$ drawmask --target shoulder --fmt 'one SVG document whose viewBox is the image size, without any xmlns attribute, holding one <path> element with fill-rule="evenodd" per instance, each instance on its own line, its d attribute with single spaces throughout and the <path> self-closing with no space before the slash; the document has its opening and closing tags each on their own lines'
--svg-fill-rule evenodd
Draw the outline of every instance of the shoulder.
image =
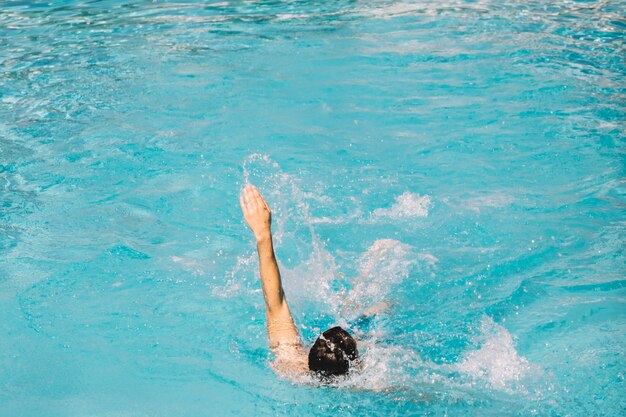
<svg viewBox="0 0 626 417">
<path fill-rule="evenodd" d="M 275 357 L 271 367 L 277 372 L 282 375 L 289 374 L 292 376 L 306 375 L 309 373 L 308 362 L 308 356 L 303 347 L 300 343 L 281 342 L 271 346 Z"/>
</svg>

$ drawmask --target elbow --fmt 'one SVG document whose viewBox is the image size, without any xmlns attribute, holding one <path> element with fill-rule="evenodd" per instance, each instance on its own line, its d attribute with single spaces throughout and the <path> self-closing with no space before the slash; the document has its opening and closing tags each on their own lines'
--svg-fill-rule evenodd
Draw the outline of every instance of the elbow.
<svg viewBox="0 0 626 417">
<path fill-rule="evenodd" d="M 279 318 L 285 316 L 285 315 L 290 316 L 289 308 L 285 297 L 281 296 L 280 298 L 272 302 L 267 302 L 266 304 L 268 317 L 271 319 L 274 318 Z"/>
<path fill-rule="evenodd" d="M 276 312 L 279 312 L 287 307 L 287 304 L 284 292 L 283 293 L 282 287 L 275 297 L 266 297 L 265 301 L 267 310 L 270 315 Z"/>
</svg>

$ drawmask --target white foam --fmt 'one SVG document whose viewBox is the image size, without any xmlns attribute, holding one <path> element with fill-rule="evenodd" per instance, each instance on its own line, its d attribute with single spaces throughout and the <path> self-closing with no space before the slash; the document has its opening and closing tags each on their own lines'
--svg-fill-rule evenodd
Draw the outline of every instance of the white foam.
<svg viewBox="0 0 626 417">
<path fill-rule="evenodd" d="M 330 312 L 336 312 L 338 306 L 343 304 L 341 294 L 333 289 L 333 284 L 340 276 L 334 257 L 320 245 L 314 247 L 307 260 L 290 269 L 281 264 L 280 269 L 283 276 L 283 284 L 286 292 L 294 303 L 290 304 L 295 311 L 299 310 L 298 306 L 303 303 L 309 301 L 326 304 Z"/>
<path fill-rule="evenodd" d="M 346 296 L 343 303 L 345 312 L 351 312 L 357 315 L 362 314 L 377 303 L 386 302 L 393 285 L 398 283 L 408 276 L 411 265 L 416 261 L 410 254 L 412 247 L 399 241 L 391 239 L 381 239 L 374 242 L 370 247 L 360 258 L 358 262 L 359 275 L 352 280 L 352 287 Z"/>
<path fill-rule="evenodd" d="M 373 391 L 387 391 L 395 389 L 405 389 L 411 386 L 411 381 L 408 380 L 407 364 L 411 364 L 412 367 L 418 367 L 422 362 L 418 355 L 414 351 L 395 346 L 378 343 L 374 340 L 369 341 L 359 341 L 359 347 L 362 352 L 360 364 L 356 366 L 356 371 L 351 374 L 350 377 L 343 380 L 339 380 L 336 385 L 340 388 L 344 388 Z"/>
<path fill-rule="evenodd" d="M 489 195 L 486 195 L 474 197 L 465 200 L 462 204 L 465 208 L 474 211 L 479 212 L 483 208 L 500 208 L 506 206 L 510 204 L 515 200 L 513 196 L 506 194 L 502 192 L 496 192 Z"/>
<path fill-rule="evenodd" d="M 481 321 L 480 334 L 477 340 L 480 345 L 479 349 L 467 352 L 457 366 L 458 370 L 474 379 L 486 381 L 495 389 L 510 389 L 512 384 L 519 381 L 528 373 L 531 368 L 529 361 L 517 352 L 512 335 L 502 326 L 496 323 L 489 317 L 485 316 Z"/>
<path fill-rule="evenodd" d="M 322 382 L 310 373 L 297 373 L 274 368 L 280 375 L 298 384 L 318 386 L 329 384 L 335 388 L 362 391 L 368 391 L 394 393 L 404 396 L 408 395 L 413 399 L 424 399 L 421 394 L 424 390 L 424 378 L 418 377 L 408 369 L 415 370 L 422 368 L 424 364 L 420 358 L 414 351 L 387 344 L 377 343 L 375 338 L 365 340 L 359 340 L 358 345 L 360 356 L 359 361 L 352 364 L 352 369 L 349 375 L 330 381 Z"/>
<path fill-rule="evenodd" d="M 199 276 L 204 276 L 205 272 L 199 260 L 194 258 L 174 256 L 170 256 L 170 260 L 174 262 L 182 265 L 184 270 L 185 270 Z"/>
<path fill-rule="evenodd" d="M 376 218 L 380 218 L 387 217 L 395 219 L 409 218 L 424 217 L 428 216 L 429 212 L 433 205 L 430 196 L 426 195 L 421 196 L 419 193 L 407 192 L 395 197 L 395 202 L 390 208 L 381 208 L 374 210 L 373 215 Z"/>
<path fill-rule="evenodd" d="M 371 15 L 380 18 L 387 19 L 401 15 L 408 15 L 415 14 L 419 12 L 429 11 L 429 9 L 423 4 L 394 3 L 388 6 L 372 9 L 367 12 Z"/>
<path fill-rule="evenodd" d="M 447 11 L 454 11 L 458 13 L 459 10 L 468 10 L 485 11 L 490 9 L 488 7 L 492 0 L 481 0 L 471 3 L 464 2 L 460 0 L 447 0 L 435 2 L 392 2 L 366 11 L 368 14 L 377 18 L 388 19 L 400 16 L 411 16 L 418 15 L 435 16 L 443 13 Z"/>
</svg>

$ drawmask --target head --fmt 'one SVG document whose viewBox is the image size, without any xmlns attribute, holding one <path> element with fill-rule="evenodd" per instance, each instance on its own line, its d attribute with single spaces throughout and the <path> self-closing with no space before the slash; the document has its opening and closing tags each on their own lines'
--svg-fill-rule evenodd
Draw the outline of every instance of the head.
<svg viewBox="0 0 626 417">
<path fill-rule="evenodd" d="M 350 368 L 350 364 L 358 358 L 358 352 L 356 342 L 348 332 L 338 326 L 323 332 L 318 338 L 310 350 L 308 358 L 309 369 L 325 377 L 329 377 L 346 374 Z"/>
</svg>

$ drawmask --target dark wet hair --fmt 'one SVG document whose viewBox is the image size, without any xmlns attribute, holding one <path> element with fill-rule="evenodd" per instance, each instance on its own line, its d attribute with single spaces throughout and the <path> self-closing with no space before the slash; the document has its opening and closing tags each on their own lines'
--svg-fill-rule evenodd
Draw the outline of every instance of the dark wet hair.
<svg viewBox="0 0 626 417">
<path fill-rule="evenodd" d="M 338 326 L 323 332 L 318 338 L 310 350 L 308 358 L 309 369 L 325 377 L 335 376 L 345 374 L 349 371 L 350 363 L 358 358 L 358 352 L 356 342 L 348 332 Z"/>
</svg>

